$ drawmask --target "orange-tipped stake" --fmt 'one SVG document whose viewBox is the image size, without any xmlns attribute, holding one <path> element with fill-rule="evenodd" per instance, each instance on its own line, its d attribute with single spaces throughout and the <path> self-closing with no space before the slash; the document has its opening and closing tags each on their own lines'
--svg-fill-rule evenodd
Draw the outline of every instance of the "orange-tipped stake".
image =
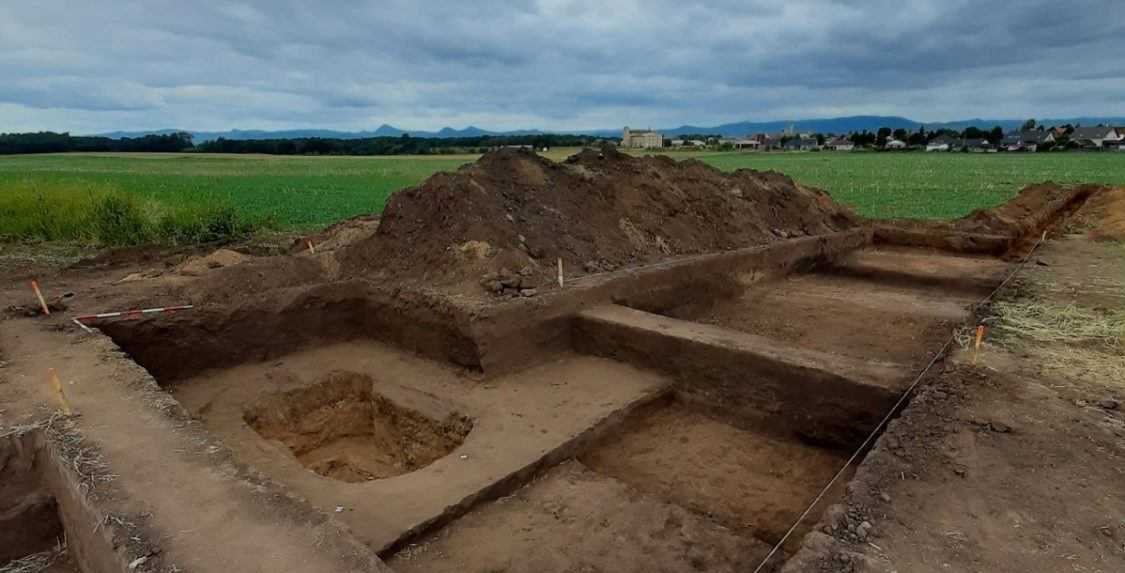
<svg viewBox="0 0 1125 573">
<path fill-rule="evenodd" d="M 49 368 L 48 370 L 49 380 L 51 384 L 64 413 L 69 416 L 72 412 L 68 401 L 65 395 L 60 381 L 54 368 Z"/>
<path fill-rule="evenodd" d="M 40 304 L 42 310 L 45 315 L 50 315 L 50 311 L 46 302 L 42 294 L 39 286 L 36 280 L 31 280 L 31 286 L 34 292 L 37 297 Z"/>
<path fill-rule="evenodd" d="M 980 349 L 985 332 L 985 325 L 978 325 L 976 331 L 975 346 L 973 358 L 972 363 L 976 365 L 979 354 Z"/>
<path fill-rule="evenodd" d="M 315 249 L 313 244 L 311 240 L 307 240 L 306 242 L 310 253 L 314 255 L 315 255 Z"/>
</svg>

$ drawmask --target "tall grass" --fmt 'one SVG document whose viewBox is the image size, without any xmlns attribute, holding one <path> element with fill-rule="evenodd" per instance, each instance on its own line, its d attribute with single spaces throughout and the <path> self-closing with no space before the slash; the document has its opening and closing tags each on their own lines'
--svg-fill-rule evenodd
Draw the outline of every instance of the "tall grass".
<svg viewBox="0 0 1125 573">
<path fill-rule="evenodd" d="M 255 227 L 264 225 L 266 221 L 251 221 L 237 214 L 232 206 L 221 202 L 195 205 L 169 205 L 120 190 L 111 184 L 95 182 L 66 182 L 0 181 L 0 240 L 32 240 L 74 242 L 102 246 L 136 245 L 149 243 L 182 244 L 231 241 L 248 235 Z"/>
</svg>

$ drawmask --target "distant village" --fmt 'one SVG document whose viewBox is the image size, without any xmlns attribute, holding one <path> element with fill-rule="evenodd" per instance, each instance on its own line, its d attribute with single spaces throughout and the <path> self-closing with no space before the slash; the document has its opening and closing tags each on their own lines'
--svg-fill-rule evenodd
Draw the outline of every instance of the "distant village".
<svg viewBox="0 0 1125 573">
<path fill-rule="evenodd" d="M 778 133 L 759 133 L 739 138 L 722 137 L 704 134 L 668 139 L 655 130 L 634 130 L 625 126 L 620 146 L 632 149 L 700 149 L 766 151 L 857 151 L 862 150 L 887 151 L 964 152 L 990 153 L 999 152 L 1095 151 L 1125 151 L 1125 126 L 1042 126 L 1029 119 L 1021 129 L 1005 133 L 998 126 L 989 131 L 971 127 L 960 132 L 948 129 L 928 131 L 923 126 L 916 131 L 882 128 L 875 132 L 865 131 L 844 134 L 800 133 L 790 128 Z"/>
</svg>

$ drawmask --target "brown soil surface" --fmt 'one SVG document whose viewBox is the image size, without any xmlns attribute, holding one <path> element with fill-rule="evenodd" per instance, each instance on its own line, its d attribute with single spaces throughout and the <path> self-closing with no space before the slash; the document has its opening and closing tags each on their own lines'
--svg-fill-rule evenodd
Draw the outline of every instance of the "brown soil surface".
<svg viewBox="0 0 1125 573">
<path fill-rule="evenodd" d="M 1116 188 L 1096 195 L 1081 210 L 1078 224 L 1089 227 L 1089 237 L 1096 240 L 1125 241 L 1125 188 Z"/>
<path fill-rule="evenodd" d="M 610 572 L 633 573 L 695 571 L 743 572 L 751 559 L 769 551 L 765 544 L 741 536 L 702 515 L 650 497 L 620 481 L 594 472 L 575 461 L 564 463 L 512 495 L 483 506 L 435 534 L 399 552 L 388 563 L 400 573 L 487 573 Z"/>
<path fill-rule="evenodd" d="M 213 269 L 232 266 L 245 262 L 252 257 L 229 249 L 219 249 L 205 256 L 191 257 L 183 263 L 177 266 L 176 272 L 185 276 L 199 276 Z"/>
<path fill-rule="evenodd" d="M 550 285 L 557 275 L 556 260 L 562 257 L 568 277 L 665 259 L 674 256 L 720 251 L 775 241 L 785 237 L 821 234 L 858 226 L 859 219 L 820 191 L 801 187 L 784 175 L 743 170 L 728 174 L 694 160 L 678 162 L 666 157 L 634 157 L 608 149 L 584 151 L 558 164 L 531 153 L 506 150 L 486 154 L 480 160 L 453 173 L 438 173 L 421 185 L 395 194 L 387 205 L 376 234 L 343 250 L 342 267 L 345 276 L 390 277 L 414 280 L 460 292 L 480 292 L 483 278 L 494 278 L 498 284 L 484 283 L 485 287 L 513 291 Z"/>
<path fill-rule="evenodd" d="M 176 383 L 171 389 L 176 399 L 236 452 L 239 460 L 269 474 L 320 509 L 345 522 L 357 537 L 381 553 L 433 520 L 440 524 L 454 518 L 480 497 L 506 493 L 540 470 L 569 457 L 630 410 L 654 400 L 665 392 L 669 381 L 656 374 L 608 360 L 581 356 L 571 356 L 486 382 L 478 382 L 455 369 L 379 343 L 360 341 L 309 348 L 270 362 L 253 362 L 222 370 L 214 370 Z M 348 484 L 316 474 L 296 459 L 288 445 L 266 439 L 247 424 L 245 410 L 276 394 L 314 387 L 323 381 L 326 367 L 344 368 L 374 382 L 370 391 L 432 420 L 448 420 L 453 413 L 473 419 L 472 429 L 454 451 L 411 473 Z"/>
<path fill-rule="evenodd" d="M 641 415 L 634 425 L 607 443 L 581 456 L 583 463 L 600 472 L 618 479 L 660 499 L 678 504 L 708 516 L 729 528 L 754 537 L 771 546 L 778 541 L 819 491 L 844 464 L 846 455 L 801 443 L 795 440 L 760 434 L 740 429 L 677 402 Z M 746 556 L 761 560 L 766 552 Z"/>
<path fill-rule="evenodd" d="M 858 470 L 845 503 L 828 511 L 822 530 L 807 537 L 805 551 L 785 566 L 787 571 L 980 571 L 1020 573 L 1056 571 L 1125 572 L 1125 391 L 1122 347 L 1099 341 L 1067 338 L 1067 330 L 1084 326 L 1063 323 L 1049 334 L 1062 338 L 1038 338 L 1030 331 L 993 330 L 975 367 L 969 349 L 956 355 L 944 373 L 924 385 L 907 410 L 892 424 Z M 1119 245 L 1089 242 L 1079 235 L 1046 243 L 1023 270 L 1014 289 L 1004 292 L 1002 301 L 1056 308 L 1072 305 L 1093 315 L 1110 316 L 1125 303 L 1125 261 Z"/>
<path fill-rule="evenodd" d="M 948 338 L 954 329 L 970 317 L 971 298 L 906 286 L 891 285 L 842 276 L 813 274 L 794 276 L 784 280 L 753 286 L 738 298 L 695 301 L 668 312 L 673 317 L 723 326 L 784 341 L 798 347 L 864 359 L 915 365 L 926 363 Z"/>
<path fill-rule="evenodd" d="M 446 455 L 461 444 L 471 428 L 471 420 L 452 413 L 440 422 L 401 406 L 372 391 L 374 379 L 357 373 L 335 372 L 311 386 L 276 393 L 260 400 L 243 414 L 246 422 L 266 440 L 279 440 L 289 448 L 301 463 L 318 474 L 347 482 L 360 482 L 389 477 L 417 470 Z"/>
<path fill-rule="evenodd" d="M 83 482 L 83 497 L 128 525 L 130 537 L 118 540 L 119 547 L 130 546 L 130 559 L 148 556 L 134 571 L 235 571 L 258 572 L 294 570 L 313 572 L 384 571 L 374 553 L 354 540 L 338 523 L 238 461 L 224 445 L 188 418 L 179 404 L 157 387 L 145 371 L 128 360 L 106 337 L 85 335 L 28 319 L 0 321 L 0 343 L 7 361 L 0 371 L 0 421 L 5 427 L 40 418 L 58 403 L 45 380 L 45 367 L 54 366 L 83 433 L 79 454 L 105 474 Z M 96 524 L 84 522 L 73 525 L 88 535 Z"/>
<path fill-rule="evenodd" d="M 294 239 L 287 249 L 291 255 L 308 251 L 311 242 L 315 253 L 332 251 L 370 237 L 376 232 L 381 218 L 377 215 L 362 215 L 339 222 L 313 234 L 307 235 Z"/>
<path fill-rule="evenodd" d="M 965 233 L 975 233 L 999 235 L 1014 237 L 1028 230 L 1026 226 L 1031 216 L 1044 210 L 1047 206 L 1064 198 L 1071 187 L 1046 182 L 1027 186 L 1012 200 L 994 207 L 977 210 L 962 218 L 950 220 L 927 220 L 903 219 L 886 222 L 892 224 L 909 228 L 953 231 Z M 1092 185 L 1082 185 L 1077 188 L 1100 190 L 1102 186 Z"/>
</svg>

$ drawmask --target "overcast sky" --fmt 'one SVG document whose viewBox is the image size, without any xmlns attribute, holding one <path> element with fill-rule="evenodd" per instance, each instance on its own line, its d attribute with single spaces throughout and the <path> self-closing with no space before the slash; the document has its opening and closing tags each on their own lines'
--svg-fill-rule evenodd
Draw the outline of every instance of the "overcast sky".
<svg viewBox="0 0 1125 573">
<path fill-rule="evenodd" d="M 106 1 L 0 0 L 0 132 L 48 129 L 79 133 L 175 127 L 198 130 L 303 128 L 372 129 L 384 123 L 412 129 L 453 127 L 576 129 L 638 126 L 710 125 L 741 120 L 780 120 L 864 114 L 901 115 L 924 121 L 961 119 L 1125 115 L 1125 0 L 875 0 L 865 1 L 665 0 L 381 1 Z"/>
</svg>

